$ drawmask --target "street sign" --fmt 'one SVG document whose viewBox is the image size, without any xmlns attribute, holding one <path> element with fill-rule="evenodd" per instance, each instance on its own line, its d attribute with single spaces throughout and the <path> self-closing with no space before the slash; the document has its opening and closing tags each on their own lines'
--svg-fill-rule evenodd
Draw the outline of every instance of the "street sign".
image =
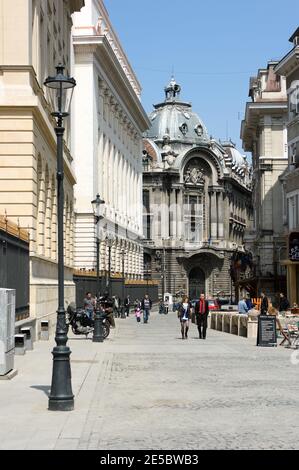
<svg viewBox="0 0 299 470">
<path fill-rule="evenodd" d="M 277 346 L 276 322 L 276 315 L 259 315 L 258 320 L 257 346 L 268 347 L 273 347 Z"/>
</svg>

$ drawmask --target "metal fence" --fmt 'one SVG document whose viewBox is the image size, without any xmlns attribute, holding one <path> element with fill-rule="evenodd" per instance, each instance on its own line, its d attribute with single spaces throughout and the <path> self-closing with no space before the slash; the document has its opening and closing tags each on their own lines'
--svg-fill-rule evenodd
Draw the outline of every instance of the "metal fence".
<svg viewBox="0 0 299 470">
<path fill-rule="evenodd" d="M 16 321 L 29 317 L 29 237 L 27 232 L 19 229 L 16 225 L 7 221 L 3 216 L 0 219 L 0 287 L 14 289 L 16 290 Z"/>
<path fill-rule="evenodd" d="M 123 295 L 125 296 L 129 295 L 132 302 L 137 298 L 141 300 L 147 292 L 154 303 L 158 301 L 158 285 L 155 283 L 135 280 L 137 281 L 130 280 L 123 285 L 123 278 L 111 278 L 111 295 L 117 295 L 121 300 Z M 86 292 L 91 292 L 92 294 L 96 294 L 96 288 L 97 284 L 95 276 L 80 274 L 76 273 L 73 277 L 74 282 L 76 286 L 76 303 L 78 307 L 83 307 L 83 302 Z M 108 290 L 106 285 L 107 279 L 106 277 L 100 278 L 101 294 Z"/>
</svg>

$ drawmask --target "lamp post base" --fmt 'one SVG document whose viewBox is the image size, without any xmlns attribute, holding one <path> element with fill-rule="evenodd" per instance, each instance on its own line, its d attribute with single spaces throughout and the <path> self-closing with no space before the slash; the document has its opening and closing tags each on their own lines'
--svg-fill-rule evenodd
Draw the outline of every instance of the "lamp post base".
<svg viewBox="0 0 299 470">
<path fill-rule="evenodd" d="M 96 312 L 94 324 L 94 329 L 92 342 L 103 342 L 104 340 L 103 330 L 102 317 L 98 309 Z"/>
<path fill-rule="evenodd" d="M 71 350 L 66 346 L 60 346 L 53 347 L 52 355 L 53 353 L 53 370 L 51 390 L 49 398 L 48 409 L 54 411 L 72 411 L 74 408 L 74 396 L 72 392 L 70 358 Z"/>
<path fill-rule="evenodd" d="M 68 399 L 70 400 L 64 400 L 66 399 L 61 400 L 51 399 L 50 397 L 49 402 L 48 410 L 53 411 L 73 411 L 74 409 L 74 398 Z"/>
</svg>

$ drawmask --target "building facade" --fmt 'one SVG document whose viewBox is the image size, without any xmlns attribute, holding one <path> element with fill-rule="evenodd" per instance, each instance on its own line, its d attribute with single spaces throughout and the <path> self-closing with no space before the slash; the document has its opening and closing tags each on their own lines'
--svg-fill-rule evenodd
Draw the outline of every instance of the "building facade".
<svg viewBox="0 0 299 470">
<path fill-rule="evenodd" d="M 71 73 L 71 14 L 85 5 L 83 0 L 71 0 L 67 1 L 55 0 L 2 0 L 0 18 L 1 37 L 0 46 L 0 180 L 0 213 L 15 222 L 20 228 L 28 230 L 30 234 L 30 315 L 29 320 L 38 326 L 40 319 L 55 317 L 58 296 L 57 287 L 56 163 L 56 136 L 54 130 L 55 123 L 51 115 L 52 110 L 46 89 L 43 84 L 46 77 L 55 74 L 55 65 L 61 62 L 65 65 L 67 73 Z M 73 187 L 75 180 L 70 144 L 71 138 L 69 127 L 66 121 L 64 156 L 65 186 L 65 298 L 72 301 L 75 297 L 74 286 L 72 279 L 73 247 L 72 237 L 74 213 L 73 208 Z"/>
<path fill-rule="evenodd" d="M 109 250 L 105 238 L 110 236 L 114 237 L 111 253 L 111 273 L 125 274 L 128 279 L 141 279 L 143 274 L 142 221 L 142 162 L 140 156 L 142 152 L 142 134 L 149 126 L 148 118 L 140 102 L 141 88 L 112 26 L 103 2 L 98 0 L 86 0 L 84 8 L 73 16 L 74 23 L 73 32 L 75 71 L 78 87 L 74 105 L 74 132 L 75 164 L 77 183 L 75 188 L 76 210 L 75 237 L 75 253 L 74 264 L 77 269 L 83 271 L 96 270 L 96 238 L 100 237 L 100 270 L 107 272 L 109 265 Z M 104 201 L 105 213 L 99 227 L 95 225 L 91 202 L 98 192 Z"/>
<path fill-rule="evenodd" d="M 278 64 L 275 69 L 275 72 L 286 77 L 286 83 L 288 99 L 288 120 L 287 129 L 288 151 L 288 169 L 283 179 L 285 199 L 285 218 L 286 222 L 287 256 L 282 260 L 281 264 L 287 268 L 287 285 L 288 297 L 292 306 L 294 303 L 299 304 L 299 27 L 291 37 L 290 41 L 293 45 L 292 49 Z"/>
<path fill-rule="evenodd" d="M 151 126 L 144 139 L 143 162 L 143 185 L 145 268 L 147 275 L 161 280 L 160 294 L 166 293 L 185 292 L 195 299 L 202 292 L 211 297 L 223 295 L 229 298 L 236 298 L 230 275 L 231 260 L 233 253 L 244 252 L 243 239 L 248 220 L 252 217 L 251 194 L 251 169 L 245 158 L 237 150 L 232 142 L 218 142 L 210 137 L 202 120 L 193 112 L 191 104 L 180 100 L 181 88 L 173 78 L 165 89 L 165 100 L 154 106 L 154 110 L 150 115 Z"/>
<path fill-rule="evenodd" d="M 253 201 L 254 215 L 252 224 L 246 232 L 245 241 L 246 248 L 252 253 L 253 270 L 250 277 L 241 281 L 240 285 L 250 284 L 252 293 L 256 298 L 262 289 L 272 296 L 278 291 L 285 291 L 286 287 L 285 269 L 280 265 L 280 260 L 284 259 L 286 250 L 284 207 L 283 184 L 281 178 L 288 167 L 287 136 L 287 128 L 288 112 L 286 86 L 285 78 L 275 74 L 274 69 L 278 62 L 268 62 L 267 68 L 259 70 L 257 76 L 250 79 L 249 95 L 252 101 L 247 103 L 245 115 L 241 129 L 241 138 L 243 142 L 243 149 L 252 154 L 253 177 Z"/>
</svg>

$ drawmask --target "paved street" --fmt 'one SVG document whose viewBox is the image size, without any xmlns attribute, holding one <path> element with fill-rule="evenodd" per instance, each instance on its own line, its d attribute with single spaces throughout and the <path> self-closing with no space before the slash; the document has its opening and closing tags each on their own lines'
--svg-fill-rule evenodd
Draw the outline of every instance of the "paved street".
<svg viewBox="0 0 299 470">
<path fill-rule="evenodd" d="M 180 339 L 178 320 L 173 312 L 166 316 L 153 313 L 149 325 L 137 324 L 133 315 L 125 320 L 118 319 L 116 328 L 104 344 L 95 344 L 80 337 L 72 337 L 69 342 L 72 352 L 73 390 L 75 394 L 75 410 L 71 412 L 51 412 L 47 410 L 47 398 L 51 376 L 51 353 L 53 341 L 35 343 L 35 349 L 15 358 L 19 374 L 10 381 L 0 381 L 0 449 L 238 449 L 298 449 L 299 365 L 292 365 L 290 358 L 292 351 L 282 348 L 256 348 L 254 341 L 210 330 L 206 341 L 197 339 L 197 329 L 192 325 L 189 339 L 184 341 Z"/>
</svg>

